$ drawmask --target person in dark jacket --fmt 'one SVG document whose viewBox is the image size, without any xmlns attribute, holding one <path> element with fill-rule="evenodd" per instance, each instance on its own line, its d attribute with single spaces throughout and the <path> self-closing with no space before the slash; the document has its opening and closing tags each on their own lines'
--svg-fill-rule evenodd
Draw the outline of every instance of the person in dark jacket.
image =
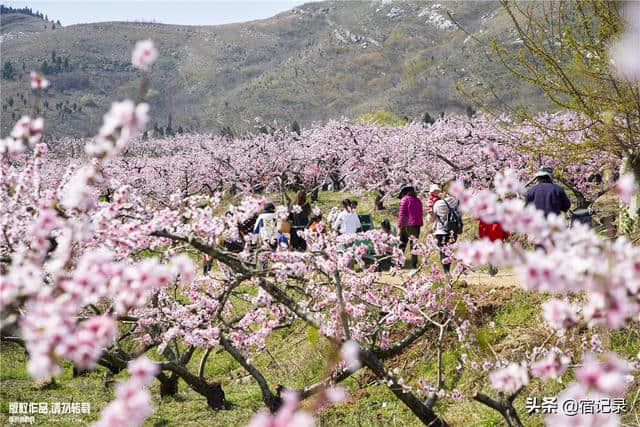
<svg viewBox="0 0 640 427">
<path fill-rule="evenodd" d="M 289 209 L 291 213 L 289 218 L 292 223 L 291 238 L 291 245 L 294 250 L 299 251 L 305 251 L 307 247 L 305 239 L 297 232 L 301 232 L 309 226 L 309 219 L 311 215 L 311 207 L 307 200 L 307 195 L 305 190 L 299 190 L 297 193 L 293 204 L 290 204 Z"/>
<path fill-rule="evenodd" d="M 526 195 L 526 204 L 532 204 L 538 209 L 543 211 L 546 216 L 551 213 L 558 215 L 569 210 L 571 206 L 571 202 L 563 188 L 552 181 L 552 174 L 553 170 L 550 167 L 544 166 L 539 169 L 535 176 L 537 184 L 528 191 Z"/>
</svg>

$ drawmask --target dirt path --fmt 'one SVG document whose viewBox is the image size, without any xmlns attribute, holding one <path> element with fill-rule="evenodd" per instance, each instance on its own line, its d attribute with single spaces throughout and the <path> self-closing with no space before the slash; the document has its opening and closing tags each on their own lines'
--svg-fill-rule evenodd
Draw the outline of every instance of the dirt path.
<svg viewBox="0 0 640 427">
<path fill-rule="evenodd" d="M 516 288 L 520 287 L 519 280 L 515 274 L 509 269 L 498 271 L 498 275 L 492 276 L 484 271 L 479 270 L 473 271 L 470 274 L 461 276 L 459 280 L 464 281 L 471 285 L 489 288 Z M 385 282 L 396 284 L 402 283 L 407 271 L 405 270 L 402 275 L 392 276 L 388 274 L 383 274 L 382 276 Z M 198 278 L 204 277 L 201 266 L 198 267 Z M 211 277 L 216 277 L 217 271 L 213 270 L 209 273 Z"/>
<path fill-rule="evenodd" d="M 497 275 L 491 276 L 484 271 L 473 271 L 469 274 L 460 276 L 459 281 L 464 282 L 471 286 L 478 288 L 494 289 L 497 288 L 520 288 L 519 280 L 510 269 L 506 269 L 503 271 L 499 271 Z M 383 273 L 380 279 L 383 283 L 397 284 L 395 285 L 402 283 L 408 275 L 408 270 L 403 270 L 401 274 L 397 275 L 392 275 L 388 273 Z"/>
<path fill-rule="evenodd" d="M 503 271 L 499 271 L 497 275 L 491 276 L 485 272 L 481 271 L 472 271 L 469 275 L 460 277 L 462 280 L 466 280 L 469 284 L 476 285 L 480 285 L 488 287 L 519 287 L 519 280 L 512 271 L 507 270 Z"/>
</svg>

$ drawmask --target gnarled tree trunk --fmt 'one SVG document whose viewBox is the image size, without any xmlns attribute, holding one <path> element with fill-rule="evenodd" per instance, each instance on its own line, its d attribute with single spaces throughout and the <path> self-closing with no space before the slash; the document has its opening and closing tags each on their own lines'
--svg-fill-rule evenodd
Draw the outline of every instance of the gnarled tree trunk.
<svg viewBox="0 0 640 427">
<path fill-rule="evenodd" d="M 178 391 L 178 375 L 174 373 L 168 376 L 161 372 L 156 376 L 160 383 L 160 393 L 161 397 L 168 396 L 175 396 Z"/>
</svg>

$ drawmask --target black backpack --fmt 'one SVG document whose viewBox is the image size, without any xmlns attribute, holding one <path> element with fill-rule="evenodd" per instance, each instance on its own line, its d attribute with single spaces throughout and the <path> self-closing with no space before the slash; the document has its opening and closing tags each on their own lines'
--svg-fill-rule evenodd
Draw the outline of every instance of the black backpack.
<svg viewBox="0 0 640 427">
<path fill-rule="evenodd" d="M 451 231 L 456 235 L 462 234 L 463 228 L 463 223 L 462 219 L 460 215 L 456 209 L 452 209 L 445 199 L 442 200 L 448 208 L 448 212 L 444 221 L 438 217 L 443 226 L 444 231 L 449 235 Z"/>
</svg>

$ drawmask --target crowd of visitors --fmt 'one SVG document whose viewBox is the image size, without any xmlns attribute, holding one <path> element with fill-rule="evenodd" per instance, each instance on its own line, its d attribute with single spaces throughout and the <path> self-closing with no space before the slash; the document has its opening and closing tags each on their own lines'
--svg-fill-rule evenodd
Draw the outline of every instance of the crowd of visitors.
<svg viewBox="0 0 640 427">
<path fill-rule="evenodd" d="M 397 220 L 397 230 L 388 219 L 382 220 L 380 227 L 383 232 L 399 237 L 399 248 L 404 252 L 410 247 L 409 267 L 415 272 L 418 267 L 418 256 L 413 249 L 421 235 L 421 230 L 425 222 L 430 223 L 434 241 L 439 250 L 440 263 L 445 274 L 450 277 L 451 263 L 451 245 L 455 243 L 463 230 L 463 224 L 459 200 L 447 192 L 447 188 L 433 183 L 425 194 L 427 199 L 425 208 L 415 188 L 410 185 L 402 186 L 398 195 L 400 200 Z M 333 232 L 339 235 L 347 235 L 367 230 L 370 225 L 366 221 L 367 215 L 358 215 L 358 201 L 349 199 L 342 200 L 341 210 L 332 210 L 327 220 L 327 227 L 323 222 L 323 215 L 316 209 L 312 209 L 305 190 L 298 190 L 293 201 L 288 199 L 288 218 L 279 218 L 273 203 L 266 203 L 262 212 L 248 224 L 243 224 L 241 232 L 250 232 L 260 245 L 268 246 L 272 250 L 283 250 L 306 251 L 307 247 L 303 232 L 306 228 L 317 233 Z M 553 170 L 543 165 L 534 176 L 535 185 L 525 194 L 525 202 L 543 211 L 545 215 L 560 214 L 569 210 L 571 203 L 564 189 L 553 182 Z M 506 232 L 499 223 L 487 223 L 479 220 L 477 238 L 493 241 L 509 239 L 510 233 Z M 205 275 L 211 270 L 211 259 L 206 256 L 203 261 Z M 488 265 L 489 275 L 495 275 L 498 271 L 494 265 Z M 544 242 L 536 242 L 536 248 L 544 249 Z M 231 250 L 237 250 L 236 246 L 224 244 Z"/>
</svg>

